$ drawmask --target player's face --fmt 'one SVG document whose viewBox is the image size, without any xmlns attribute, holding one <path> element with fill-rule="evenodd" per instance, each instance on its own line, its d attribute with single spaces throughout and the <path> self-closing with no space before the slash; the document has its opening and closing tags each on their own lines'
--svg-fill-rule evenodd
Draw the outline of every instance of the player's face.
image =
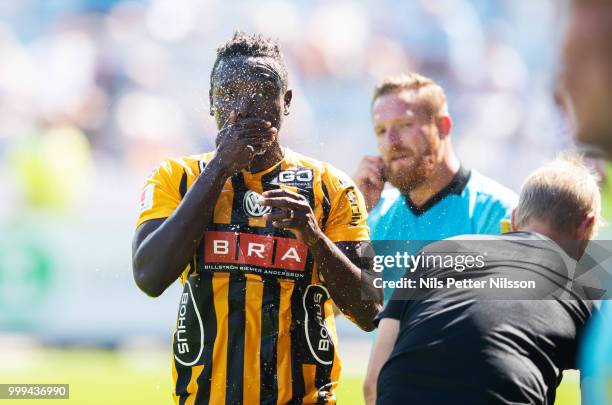
<svg viewBox="0 0 612 405">
<path fill-rule="evenodd" d="M 564 50 L 565 67 L 564 76 L 564 85 L 568 92 L 573 105 L 578 127 L 577 137 L 579 142 L 601 146 L 612 154 L 612 54 L 609 43 L 612 32 L 612 2 L 607 1 L 597 2 L 583 2 L 578 1 L 573 8 Z"/>
<path fill-rule="evenodd" d="M 403 90 L 384 95 L 376 99 L 372 108 L 374 128 L 378 145 L 385 167 L 385 174 L 388 181 L 403 192 L 409 192 L 429 178 L 434 172 L 439 149 L 440 140 L 435 120 L 421 107 L 414 91 L 410 90 Z"/>
<path fill-rule="evenodd" d="M 258 118 L 271 122 L 272 126 L 280 129 L 283 112 L 287 108 L 290 101 L 290 91 L 284 93 L 281 79 L 273 67 L 275 62 L 270 58 L 248 57 L 237 57 L 226 61 L 222 60 L 217 66 L 210 95 L 211 111 L 219 128 L 223 128 L 233 110 L 237 115 L 237 121 L 246 118 Z"/>
</svg>

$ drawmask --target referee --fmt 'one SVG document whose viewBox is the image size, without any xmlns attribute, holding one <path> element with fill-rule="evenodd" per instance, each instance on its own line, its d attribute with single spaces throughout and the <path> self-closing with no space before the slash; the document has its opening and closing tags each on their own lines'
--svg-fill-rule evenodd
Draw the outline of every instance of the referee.
<svg viewBox="0 0 612 405">
<path fill-rule="evenodd" d="M 462 166 L 453 149 L 451 142 L 452 119 L 449 113 L 444 89 L 432 80 L 414 72 L 386 78 L 375 88 L 372 103 L 372 118 L 380 156 L 364 156 L 353 179 L 364 195 L 369 213 L 368 223 L 373 241 L 409 241 L 408 249 L 412 254 L 417 252 L 429 241 L 439 240 L 461 234 L 501 234 L 501 220 L 510 218 L 511 210 L 516 204 L 516 195 L 510 190 L 476 171 Z M 386 269 L 382 276 L 385 281 L 395 281 L 404 273 L 395 269 Z M 374 244 L 379 255 L 386 247 L 381 243 Z M 385 288 L 385 302 L 393 292 Z M 383 190 L 385 182 L 389 182 L 393 187 Z"/>
<path fill-rule="evenodd" d="M 424 255 L 442 254 L 484 256 L 484 267 L 460 272 L 445 264 L 418 267 L 415 272 L 423 280 L 438 279 L 448 285 L 448 280 L 467 279 L 490 281 L 486 288 L 451 288 L 397 289 L 386 306 L 377 317 L 379 330 L 369 363 L 364 389 L 367 403 L 380 405 L 406 403 L 417 404 L 553 404 L 557 387 L 561 380 L 563 370 L 575 368 L 577 351 L 584 327 L 594 311 L 593 304 L 585 298 L 586 289 L 579 288 L 575 266 L 597 229 L 600 207 L 600 195 L 596 181 L 580 160 L 564 158 L 556 161 L 538 170 L 528 177 L 512 219 L 514 232 L 498 236 L 464 236 L 434 243 L 425 249 Z M 532 290 L 492 288 L 491 280 L 532 281 L 536 287 Z"/>
</svg>

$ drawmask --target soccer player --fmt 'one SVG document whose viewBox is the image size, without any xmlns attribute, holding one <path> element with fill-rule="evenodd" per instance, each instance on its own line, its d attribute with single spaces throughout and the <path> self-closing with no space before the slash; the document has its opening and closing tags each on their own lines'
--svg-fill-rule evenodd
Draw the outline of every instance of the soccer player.
<svg viewBox="0 0 612 405">
<path fill-rule="evenodd" d="M 612 3 L 608 0 L 573 0 L 571 4 L 569 26 L 564 45 L 564 86 L 569 95 L 577 121 L 577 141 L 599 147 L 608 159 L 612 159 L 612 40 Z M 594 319 L 589 329 L 588 338 L 583 349 L 581 375 L 583 396 L 588 404 L 599 405 L 612 403 L 612 302 L 605 300 L 602 306 L 601 317 Z M 609 292 L 612 285 L 607 285 Z"/>
<path fill-rule="evenodd" d="M 174 336 L 172 369 L 175 403 L 182 404 L 334 403 L 340 368 L 333 312 L 334 304 L 363 330 L 372 330 L 374 317 L 382 304 L 382 293 L 362 276 L 362 269 L 369 270 L 371 261 L 358 254 L 363 241 L 370 239 L 363 197 L 346 175 L 329 165 L 301 155 L 279 145 L 279 132 L 283 116 L 288 115 L 293 92 L 288 88 L 286 67 L 277 43 L 260 36 L 235 33 L 233 38 L 218 50 L 211 74 L 210 111 L 219 129 L 216 141 L 216 151 L 164 161 L 147 180 L 141 197 L 140 210 L 133 246 L 133 270 L 137 285 L 150 296 L 157 297 L 179 277 L 183 286 Z"/>
<path fill-rule="evenodd" d="M 577 349 L 584 326 L 594 311 L 593 305 L 573 277 L 575 264 L 596 232 L 600 210 L 600 196 L 597 182 L 580 160 L 563 158 L 534 171 L 527 179 L 512 218 L 513 232 L 502 235 L 475 235 L 451 238 L 428 246 L 423 254 L 468 254 L 485 262 L 481 268 L 464 270 L 461 274 L 450 264 L 423 265 L 415 270 L 424 281 L 433 277 L 447 285 L 449 279 L 460 279 L 466 287 L 446 288 L 422 288 L 417 296 L 415 291 L 399 288 L 377 318 L 379 322 L 377 338 L 370 359 L 364 389 L 367 403 L 380 405 L 404 403 L 419 404 L 552 404 L 564 369 L 576 368 Z M 513 290 L 506 287 L 516 283 L 522 288 Z M 502 284 L 499 279 L 511 281 Z M 474 287 L 465 282 L 474 281 Z M 475 281 L 486 282 L 478 286 Z"/>
<path fill-rule="evenodd" d="M 357 186 L 363 192 L 369 214 L 368 223 L 372 232 L 372 240 L 410 240 L 413 255 L 427 243 L 420 244 L 415 241 L 434 241 L 461 234 L 501 234 L 501 220 L 510 218 L 512 208 L 516 205 L 516 195 L 510 190 L 474 170 L 469 170 L 461 165 L 452 147 L 451 138 L 452 123 L 443 89 L 432 80 L 416 73 L 411 73 L 386 78 L 375 88 L 372 101 L 372 118 L 380 156 L 367 156 L 362 159 L 354 179 Z M 386 280 L 397 280 L 404 272 L 386 268 L 382 278 Z M 385 289 L 385 301 L 392 295 L 392 289 Z M 393 187 L 382 191 L 387 180 Z"/>
</svg>

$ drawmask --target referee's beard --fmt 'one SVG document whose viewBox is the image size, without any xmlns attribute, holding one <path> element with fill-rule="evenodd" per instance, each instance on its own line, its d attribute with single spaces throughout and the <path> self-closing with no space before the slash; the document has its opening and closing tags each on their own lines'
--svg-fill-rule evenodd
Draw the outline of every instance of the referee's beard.
<svg viewBox="0 0 612 405">
<path fill-rule="evenodd" d="M 420 186 L 426 183 L 428 179 L 435 174 L 436 165 L 436 161 L 435 157 L 437 154 L 433 147 L 429 147 L 427 150 L 419 154 L 414 154 L 409 158 L 407 158 L 402 161 L 393 161 L 385 164 L 385 171 L 387 179 L 393 186 L 399 189 L 401 193 L 406 195 Z"/>
</svg>

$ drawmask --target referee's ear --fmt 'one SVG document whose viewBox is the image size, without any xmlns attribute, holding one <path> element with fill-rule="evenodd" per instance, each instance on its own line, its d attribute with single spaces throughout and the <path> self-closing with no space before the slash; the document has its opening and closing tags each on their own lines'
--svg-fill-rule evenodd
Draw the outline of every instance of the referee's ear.
<svg viewBox="0 0 612 405">
<path fill-rule="evenodd" d="M 453 124 L 452 119 L 449 114 L 444 114 L 446 115 L 441 115 L 438 117 L 437 124 L 438 129 L 440 138 L 444 139 L 450 135 L 452 128 Z"/>
<path fill-rule="evenodd" d="M 513 208 L 511 216 L 511 227 L 513 232 L 515 232 L 517 231 L 516 218 L 516 208 L 517 207 Z"/>
</svg>

